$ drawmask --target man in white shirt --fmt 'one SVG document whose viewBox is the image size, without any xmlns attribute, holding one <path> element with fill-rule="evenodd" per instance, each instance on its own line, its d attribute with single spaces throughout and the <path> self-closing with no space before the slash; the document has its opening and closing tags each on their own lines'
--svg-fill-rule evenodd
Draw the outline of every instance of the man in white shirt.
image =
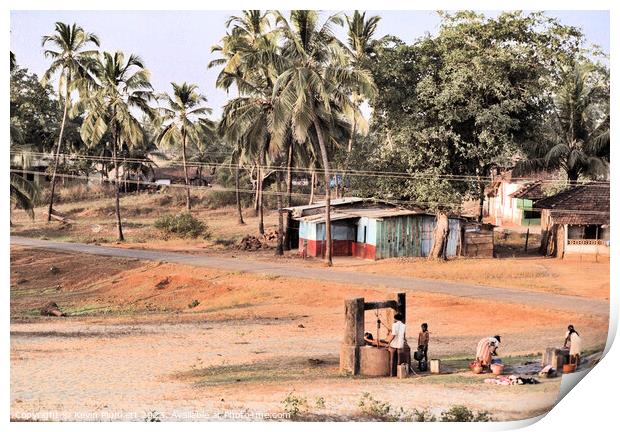
<svg viewBox="0 0 620 432">
<path fill-rule="evenodd" d="M 388 345 L 388 350 L 390 354 L 390 376 L 397 376 L 397 365 L 401 364 L 405 359 L 405 352 L 404 350 L 406 325 L 402 321 L 402 315 L 398 312 L 394 317 L 394 322 L 389 336 L 387 341 Z"/>
</svg>

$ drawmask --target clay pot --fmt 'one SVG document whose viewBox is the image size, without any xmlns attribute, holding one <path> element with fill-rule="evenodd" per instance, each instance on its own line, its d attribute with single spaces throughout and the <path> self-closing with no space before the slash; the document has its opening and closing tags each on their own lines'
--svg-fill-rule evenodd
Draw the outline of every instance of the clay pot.
<svg viewBox="0 0 620 432">
<path fill-rule="evenodd" d="M 483 370 L 483 367 L 480 365 L 474 365 L 472 368 L 473 373 L 476 374 L 481 374 Z"/>
<path fill-rule="evenodd" d="M 491 364 L 491 371 L 496 375 L 501 375 L 503 372 L 504 366 L 503 364 L 495 363 L 496 364 Z"/>
<path fill-rule="evenodd" d="M 564 374 L 573 373 L 576 369 L 576 364 L 564 364 L 563 367 L 563 372 Z"/>
</svg>

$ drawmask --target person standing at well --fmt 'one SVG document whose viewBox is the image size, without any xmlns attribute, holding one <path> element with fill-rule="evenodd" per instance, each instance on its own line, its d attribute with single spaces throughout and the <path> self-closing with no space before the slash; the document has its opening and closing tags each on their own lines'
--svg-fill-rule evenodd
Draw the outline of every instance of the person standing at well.
<svg viewBox="0 0 620 432">
<path fill-rule="evenodd" d="M 398 365 L 405 361 L 405 352 L 404 350 L 406 325 L 402 321 L 402 316 L 399 312 L 394 315 L 394 320 L 390 334 L 387 340 L 390 357 L 390 376 L 397 376 L 397 365 Z"/>
<path fill-rule="evenodd" d="M 569 325 L 565 337 L 564 348 L 569 348 L 570 363 L 573 364 L 579 365 L 580 357 L 582 349 L 582 340 L 579 334 L 575 329 L 573 325 Z"/>
<path fill-rule="evenodd" d="M 421 326 L 421 330 L 419 334 L 418 341 L 418 350 L 421 350 L 423 353 L 423 360 L 428 362 L 428 357 L 427 357 L 430 335 L 428 329 L 428 324 L 424 322 Z"/>
</svg>

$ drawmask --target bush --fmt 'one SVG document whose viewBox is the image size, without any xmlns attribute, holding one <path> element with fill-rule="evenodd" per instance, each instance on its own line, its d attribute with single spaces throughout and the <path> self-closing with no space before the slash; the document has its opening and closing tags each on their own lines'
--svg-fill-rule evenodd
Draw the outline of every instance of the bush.
<svg viewBox="0 0 620 432">
<path fill-rule="evenodd" d="M 202 199 L 202 204 L 211 209 L 216 209 L 229 206 L 236 206 L 236 195 L 234 191 L 208 191 Z M 242 208 L 246 208 L 253 205 L 253 199 L 254 195 L 252 193 L 242 192 L 240 196 Z"/>
<path fill-rule="evenodd" d="M 377 400 L 366 391 L 358 403 L 358 406 L 363 414 L 371 418 L 383 421 L 389 421 L 393 422 L 398 421 L 412 421 L 414 414 L 405 410 L 404 408 L 394 408 L 387 402 L 382 402 Z"/>
<path fill-rule="evenodd" d="M 488 422 L 493 420 L 489 415 L 489 413 L 485 411 L 475 413 L 471 410 L 465 406 L 461 405 L 456 405 L 447 410 L 442 412 L 440 420 L 442 422 Z"/>
<path fill-rule="evenodd" d="M 287 414 L 293 419 L 299 417 L 300 413 L 308 411 L 308 405 L 306 397 L 295 396 L 291 391 L 282 402 L 284 411 Z"/>
<path fill-rule="evenodd" d="M 182 237 L 187 237 L 196 238 L 207 233 L 207 226 L 201 221 L 192 216 L 189 212 L 184 212 L 174 215 L 164 215 L 155 220 L 154 227 L 168 234 L 172 234 Z"/>
</svg>

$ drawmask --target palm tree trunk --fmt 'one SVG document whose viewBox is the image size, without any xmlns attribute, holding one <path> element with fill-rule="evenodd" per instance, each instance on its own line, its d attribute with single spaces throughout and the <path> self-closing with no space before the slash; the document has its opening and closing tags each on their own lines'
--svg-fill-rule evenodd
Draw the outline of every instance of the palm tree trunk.
<svg viewBox="0 0 620 432">
<path fill-rule="evenodd" d="M 258 202 L 258 213 L 259 221 L 258 230 L 261 235 L 265 233 L 264 226 L 264 214 L 263 199 L 263 195 L 264 179 L 262 169 L 262 165 L 264 165 L 265 157 L 264 150 L 261 150 L 260 162 L 261 166 L 259 169 L 259 181 L 258 185 L 259 191 L 258 190 L 259 195 Z"/>
<path fill-rule="evenodd" d="M 184 173 L 186 188 L 186 207 L 187 211 L 191 211 L 191 204 L 190 187 L 187 167 L 186 158 L 186 133 L 184 130 L 182 134 L 183 135 L 182 140 L 182 155 L 183 161 Z"/>
<path fill-rule="evenodd" d="M 312 171 L 311 178 L 311 182 L 310 180 L 311 185 L 310 196 L 309 200 L 309 204 L 312 204 L 314 200 L 315 187 L 316 179 L 316 173 L 314 169 Z"/>
<path fill-rule="evenodd" d="M 115 126 L 113 126 L 113 135 L 112 139 L 113 143 L 113 157 L 115 172 L 115 208 L 117 221 L 118 235 L 118 241 L 124 241 L 124 237 L 122 229 L 122 224 L 120 212 L 120 194 L 119 173 L 119 169 L 117 157 L 117 136 Z"/>
<path fill-rule="evenodd" d="M 293 145 L 292 139 L 288 146 L 287 165 L 287 206 L 291 207 L 292 203 L 292 174 L 293 152 Z"/>
<path fill-rule="evenodd" d="M 340 194 L 339 193 L 340 198 L 344 197 L 345 193 L 345 183 L 346 173 L 348 169 L 349 162 L 353 147 L 355 137 L 356 129 L 356 122 L 354 117 L 352 122 L 351 135 L 348 142 L 347 154 L 345 160 L 341 178 L 341 185 L 339 186 Z"/>
<path fill-rule="evenodd" d="M 64 104 L 63 115 L 59 135 L 56 152 L 54 159 L 54 164 L 51 182 L 50 200 L 48 209 L 47 222 L 51 222 L 51 216 L 53 209 L 57 169 L 59 161 L 59 157 L 64 130 L 66 121 L 68 106 L 68 96 L 69 98 L 68 82 L 65 96 L 64 100 Z"/>
<path fill-rule="evenodd" d="M 278 222 L 277 245 L 275 254 L 280 256 L 284 255 L 284 247 L 283 243 L 284 225 L 282 207 L 283 200 L 281 192 L 281 181 L 282 173 L 280 169 L 276 173 L 276 195 L 278 211 Z"/>
<path fill-rule="evenodd" d="M 238 222 L 240 225 L 244 225 L 245 223 L 243 219 L 240 196 L 239 174 L 240 168 L 239 170 L 240 159 L 238 156 L 237 160 L 235 172 L 235 186 L 236 200 L 238 216 Z"/>
<path fill-rule="evenodd" d="M 325 260 L 326 266 L 332 266 L 332 247 L 331 230 L 330 207 L 330 183 L 329 160 L 321 128 L 316 119 L 314 119 L 314 125 L 317 135 L 323 164 L 325 181 Z"/>
<path fill-rule="evenodd" d="M 291 139 L 288 146 L 287 163 L 286 191 L 287 197 L 287 207 L 290 207 L 292 204 L 292 177 L 293 147 L 293 143 Z M 286 225 L 284 229 L 284 236 L 283 240 L 284 246 L 284 250 L 290 250 L 291 246 L 290 247 L 289 225 L 290 219 L 288 216 L 286 220 Z"/>
<path fill-rule="evenodd" d="M 258 215 L 259 203 L 260 193 L 261 173 L 260 163 L 259 163 L 257 158 L 256 165 L 256 186 L 254 204 L 254 216 L 257 217 Z"/>
</svg>

